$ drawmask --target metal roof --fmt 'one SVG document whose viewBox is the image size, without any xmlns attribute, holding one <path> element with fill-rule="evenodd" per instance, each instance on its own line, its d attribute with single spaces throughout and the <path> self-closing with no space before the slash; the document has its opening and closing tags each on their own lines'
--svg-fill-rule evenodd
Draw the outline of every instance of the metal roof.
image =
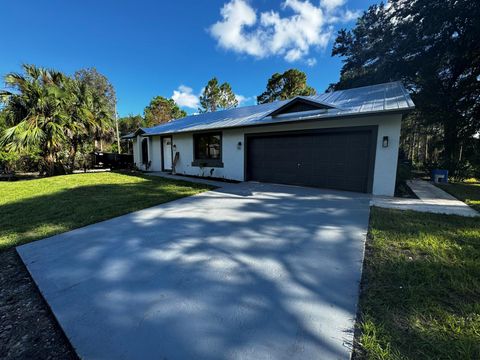
<svg viewBox="0 0 480 360">
<path fill-rule="evenodd" d="M 140 133 L 145 136 L 215 129 L 271 124 L 296 121 L 320 119 L 359 115 L 373 114 L 385 112 L 405 112 L 414 108 L 414 104 L 406 90 L 400 82 L 386 83 L 338 91 L 305 97 L 296 97 L 323 105 L 327 104 L 333 108 L 306 111 L 269 116 L 271 113 L 290 102 L 294 99 L 231 109 L 188 116 L 149 128 L 141 128 L 136 132 L 128 135 L 123 138 L 133 137 Z"/>
</svg>

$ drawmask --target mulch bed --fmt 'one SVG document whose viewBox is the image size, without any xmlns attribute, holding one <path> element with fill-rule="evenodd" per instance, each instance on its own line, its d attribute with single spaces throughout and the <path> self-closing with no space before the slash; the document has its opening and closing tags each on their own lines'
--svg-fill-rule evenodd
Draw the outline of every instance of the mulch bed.
<svg viewBox="0 0 480 360">
<path fill-rule="evenodd" d="M 32 279 L 20 258 L 13 248 L 0 253 L 0 359 L 16 360 L 20 359 L 53 360 L 59 359 L 66 360 L 78 360 L 78 358 Z"/>
</svg>

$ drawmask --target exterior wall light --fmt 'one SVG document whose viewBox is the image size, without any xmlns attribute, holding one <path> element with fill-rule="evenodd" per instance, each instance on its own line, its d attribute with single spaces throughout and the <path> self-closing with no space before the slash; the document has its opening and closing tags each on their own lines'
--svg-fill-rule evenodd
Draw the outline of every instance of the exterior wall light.
<svg viewBox="0 0 480 360">
<path fill-rule="evenodd" d="M 176 144 L 173 144 L 173 150 L 175 153 L 176 149 Z"/>
<path fill-rule="evenodd" d="M 383 148 L 387 148 L 389 144 L 389 137 L 387 136 L 383 136 L 382 146 Z"/>
<path fill-rule="evenodd" d="M 237 144 L 237 149 L 239 149 L 239 151 L 242 147 L 242 143 L 240 140 Z"/>
</svg>

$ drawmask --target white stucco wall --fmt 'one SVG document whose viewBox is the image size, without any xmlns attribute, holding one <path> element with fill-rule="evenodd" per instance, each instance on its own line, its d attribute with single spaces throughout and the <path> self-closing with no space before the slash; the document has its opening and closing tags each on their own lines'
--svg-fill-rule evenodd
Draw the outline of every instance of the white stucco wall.
<svg viewBox="0 0 480 360">
<path fill-rule="evenodd" d="M 223 168 L 214 168 L 208 167 L 202 168 L 191 165 L 193 161 L 193 138 L 191 133 L 179 134 L 173 135 L 173 143 L 176 147 L 176 152 L 180 153 L 179 161 L 176 166 L 176 173 L 201 176 L 209 176 L 234 180 L 244 181 L 244 147 L 244 131 L 231 129 L 222 131 L 222 159 L 224 166 Z M 240 149 L 236 148 L 239 141 L 243 143 Z"/>
<path fill-rule="evenodd" d="M 397 114 L 381 115 L 317 121 L 313 122 L 302 122 L 236 129 L 222 129 L 222 154 L 223 168 L 202 168 L 191 165 L 193 158 L 193 133 L 173 134 L 173 143 L 176 147 L 176 151 L 180 153 L 180 157 L 176 167 L 176 173 L 200 176 L 210 176 L 240 181 L 244 181 L 244 158 L 245 134 L 261 133 L 266 132 L 317 129 L 337 127 L 345 127 L 377 125 L 378 128 L 373 187 L 372 194 L 392 196 L 394 192 L 398 154 L 401 123 L 401 115 Z M 152 162 L 151 171 L 159 171 L 161 167 L 161 148 L 159 135 L 151 138 L 149 150 Z M 389 145 L 386 149 L 382 147 L 383 136 L 389 136 Z M 141 152 L 141 148 L 134 145 L 134 158 L 136 163 L 135 149 Z M 243 143 L 239 149 L 238 142 Z"/>
<path fill-rule="evenodd" d="M 151 161 L 151 165 L 148 171 L 161 171 L 161 150 L 160 137 L 146 137 L 148 144 L 148 151 L 149 161 Z M 142 170 L 147 170 L 142 160 L 142 154 L 141 145 L 143 137 L 139 135 L 133 139 L 133 156 L 134 162 L 137 167 Z"/>
<path fill-rule="evenodd" d="M 132 142 L 133 155 L 133 159 L 135 166 L 139 168 L 141 164 L 141 151 L 140 146 L 141 140 L 140 136 L 135 137 Z"/>
<path fill-rule="evenodd" d="M 376 156 L 374 174 L 373 190 L 372 193 L 376 195 L 382 195 L 393 196 L 394 194 L 397 169 L 399 147 L 400 145 L 401 123 L 401 115 L 395 115 L 387 118 L 379 124 L 377 142 Z M 384 136 L 388 136 L 389 140 L 389 144 L 387 148 L 382 148 L 382 141 Z"/>
</svg>

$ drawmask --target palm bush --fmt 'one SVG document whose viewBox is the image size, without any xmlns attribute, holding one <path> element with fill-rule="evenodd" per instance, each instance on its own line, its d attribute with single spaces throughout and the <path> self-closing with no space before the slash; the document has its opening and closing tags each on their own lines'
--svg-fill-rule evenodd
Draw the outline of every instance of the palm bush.
<svg viewBox="0 0 480 360">
<path fill-rule="evenodd" d="M 41 174 L 52 175 L 73 170 L 75 157 L 78 150 L 84 142 L 91 141 L 100 134 L 112 132 L 113 121 L 107 101 L 100 96 L 87 84 L 79 80 L 71 78 L 60 72 L 31 65 L 23 65 L 24 74 L 10 73 L 5 78 L 5 83 L 9 91 L 0 91 L 0 101 L 5 105 L 3 110 L 6 126 L 0 139 L 0 144 L 9 152 L 18 152 L 38 148 L 41 157 L 40 168 Z"/>
</svg>

